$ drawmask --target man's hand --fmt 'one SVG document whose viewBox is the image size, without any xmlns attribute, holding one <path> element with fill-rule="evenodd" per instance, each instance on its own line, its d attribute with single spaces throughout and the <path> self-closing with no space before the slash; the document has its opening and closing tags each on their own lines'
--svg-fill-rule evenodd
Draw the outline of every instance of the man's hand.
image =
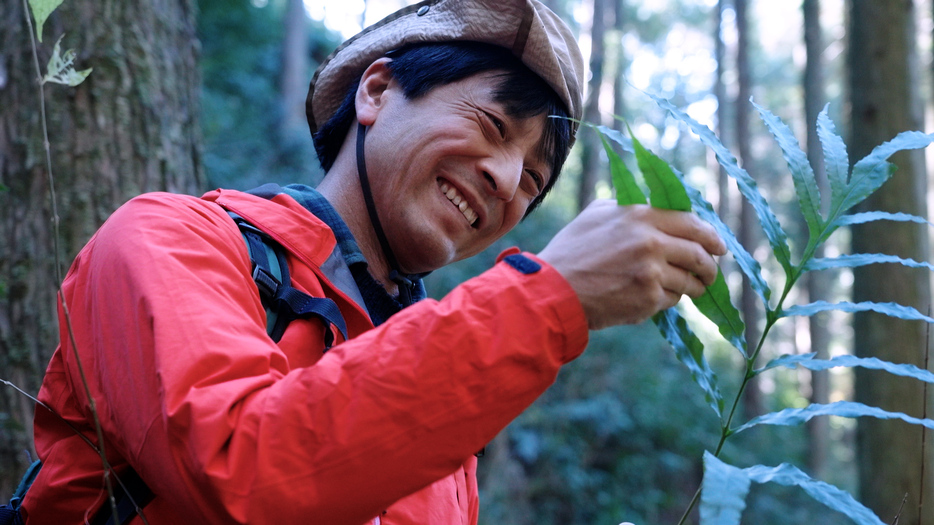
<svg viewBox="0 0 934 525">
<path fill-rule="evenodd" d="M 713 256 L 725 254 L 726 247 L 713 228 L 692 213 L 663 210 L 644 205 L 620 206 L 610 200 L 599 200 L 594 202 L 554 237 L 538 256 L 558 270 L 570 283 L 582 303 L 591 329 L 598 329 L 614 325 L 640 323 L 661 310 L 675 305 L 683 294 L 698 298 L 717 276 L 718 268 Z"/>
</svg>

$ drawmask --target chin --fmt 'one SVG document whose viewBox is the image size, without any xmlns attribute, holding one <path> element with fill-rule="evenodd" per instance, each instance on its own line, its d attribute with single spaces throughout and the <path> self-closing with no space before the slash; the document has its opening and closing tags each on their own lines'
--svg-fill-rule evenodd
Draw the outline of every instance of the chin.
<svg viewBox="0 0 934 525">
<path fill-rule="evenodd" d="M 434 252 L 415 254 L 410 258 L 398 261 L 403 272 L 410 274 L 419 274 L 434 271 L 462 259 L 462 257 L 457 257 L 455 253 Z"/>
</svg>

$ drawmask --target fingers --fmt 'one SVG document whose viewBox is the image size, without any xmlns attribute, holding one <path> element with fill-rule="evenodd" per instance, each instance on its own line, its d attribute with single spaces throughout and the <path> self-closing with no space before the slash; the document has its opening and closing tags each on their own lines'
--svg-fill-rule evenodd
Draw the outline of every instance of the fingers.
<svg viewBox="0 0 934 525">
<path fill-rule="evenodd" d="M 676 305 L 684 294 L 698 298 L 717 277 L 718 269 L 714 256 L 726 253 L 726 248 L 714 228 L 691 213 L 657 209 L 646 205 L 620 207 L 608 199 L 593 203 L 557 235 L 539 255 L 565 277 L 577 293 L 592 328 L 643 321 L 658 311 Z"/>
<path fill-rule="evenodd" d="M 658 215 L 656 222 L 660 230 L 664 231 L 670 235 L 692 241 L 701 246 L 705 252 L 711 255 L 724 255 L 728 249 L 712 225 L 704 221 L 691 212 L 682 212 L 652 208 L 650 213 Z"/>
</svg>

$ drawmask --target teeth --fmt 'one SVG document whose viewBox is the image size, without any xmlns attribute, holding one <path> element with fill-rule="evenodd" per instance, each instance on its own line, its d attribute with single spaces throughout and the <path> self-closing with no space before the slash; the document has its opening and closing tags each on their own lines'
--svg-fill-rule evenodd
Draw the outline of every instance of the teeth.
<svg viewBox="0 0 934 525">
<path fill-rule="evenodd" d="M 455 188 L 444 182 L 440 184 L 440 189 L 445 195 L 461 212 L 467 220 L 472 226 L 478 217 L 477 213 L 471 208 L 469 206 L 466 200 L 459 194 Z"/>
</svg>

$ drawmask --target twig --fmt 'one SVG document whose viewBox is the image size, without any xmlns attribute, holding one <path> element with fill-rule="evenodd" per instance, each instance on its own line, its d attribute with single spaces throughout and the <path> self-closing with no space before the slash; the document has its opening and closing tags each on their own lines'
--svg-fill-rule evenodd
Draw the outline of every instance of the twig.
<svg viewBox="0 0 934 525">
<path fill-rule="evenodd" d="M 53 244 L 56 279 L 58 286 L 58 296 L 62 306 L 74 356 L 78 367 L 94 422 L 98 440 L 98 450 L 104 470 L 104 480 L 110 502 L 111 509 L 114 521 L 118 521 L 118 513 L 112 484 L 110 477 L 112 470 L 106 457 L 102 430 L 94 399 L 91 394 L 82 363 L 75 341 L 71 320 L 61 286 L 63 280 L 62 276 L 60 250 L 60 233 L 59 229 L 60 217 L 58 213 L 51 158 L 51 148 L 49 138 L 44 96 L 44 86 L 41 67 L 38 57 L 38 48 L 29 11 L 28 0 L 23 0 L 24 13 L 31 41 L 37 84 L 39 92 L 40 112 L 43 136 L 43 144 L 45 152 L 52 212 L 53 234 Z"/>
<path fill-rule="evenodd" d="M 908 497 L 908 493 L 906 493 L 901 504 L 899 509 L 891 525 L 898 525 L 900 517 L 907 499 Z"/>
<path fill-rule="evenodd" d="M 81 439 L 97 453 L 100 454 L 100 451 L 96 445 L 72 424 L 66 419 L 53 410 L 53 409 L 43 402 L 11 382 L 0 378 L 0 383 L 4 384 L 14 389 L 31 400 L 38 405 L 47 410 L 75 432 Z"/>
</svg>

